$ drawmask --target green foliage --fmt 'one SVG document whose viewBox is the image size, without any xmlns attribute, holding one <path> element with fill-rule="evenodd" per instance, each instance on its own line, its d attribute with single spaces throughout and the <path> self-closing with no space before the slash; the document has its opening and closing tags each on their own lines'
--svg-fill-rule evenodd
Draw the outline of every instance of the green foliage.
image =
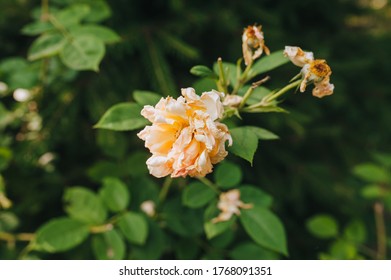
<svg viewBox="0 0 391 280">
<path fill-rule="evenodd" d="M 182 200 L 184 205 L 191 208 L 197 208 L 201 207 L 205 205 L 216 196 L 216 192 L 204 184 L 202 183 L 197 182 L 193 182 L 186 187 L 182 194 Z"/>
<path fill-rule="evenodd" d="M 254 207 L 250 209 L 242 211 L 240 218 L 240 220 L 243 225 L 245 230 L 256 243 L 264 247 L 285 255 L 288 255 L 285 233 L 284 228 L 280 220 L 270 211 L 265 208 L 254 205 Z"/>
<path fill-rule="evenodd" d="M 113 130 L 118 131 L 125 131 L 138 129 L 145 126 L 149 122 L 139 114 L 142 108 L 140 105 L 133 103 L 128 103 L 123 103 L 117 104 L 110 108 L 102 117 L 94 127 L 97 128 Z"/>
<path fill-rule="evenodd" d="M 366 181 L 373 183 L 386 183 L 390 181 L 390 176 L 388 171 L 374 164 L 370 163 L 364 163 L 366 164 L 361 164 L 355 167 L 353 171 L 355 175 Z"/>
<path fill-rule="evenodd" d="M 229 151 L 242 158 L 246 160 L 252 164 L 253 158 L 258 146 L 258 138 L 254 131 L 247 127 L 237 127 L 239 128 L 234 128 L 230 130 L 234 145 L 229 147 Z"/>
<path fill-rule="evenodd" d="M 117 178 L 108 177 L 103 180 L 103 186 L 100 190 L 99 195 L 102 201 L 104 202 L 108 209 L 114 212 L 118 212 L 124 210 L 128 206 L 130 198 L 129 193 L 126 186 L 122 181 Z"/>
<path fill-rule="evenodd" d="M 102 59 L 104 55 L 105 51 L 104 43 L 100 40 L 93 36 L 86 36 L 82 34 L 74 37 L 72 41 L 68 42 L 64 46 L 61 51 L 60 56 L 65 65 L 72 69 L 79 70 L 90 70 L 99 71 L 99 64 Z"/>
<path fill-rule="evenodd" d="M 33 243 L 33 249 L 52 253 L 66 251 L 78 245 L 84 241 L 89 235 L 88 226 L 81 222 L 67 217 L 54 219 L 43 225 L 39 228 L 36 234 L 36 238 Z"/>
<path fill-rule="evenodd" d="M 124 241 L 120 234 L 115 230 L 109 230 L 111 231 L 104 232 L 100 234 L 94 235 L 92 239 L 92 246 L 96 259 L 103 260 L 119 260 L 124 259 L 126 250 Z"/>
<path fill-rule="evenodd" d="M 238 245 L 234 248 L 232 250 L 230 253 L 230 257 L 235 260 L 269 260 L 278 259 L 278 254 L 275 253 L 271 251 L 267 250 L 256 244 L 252 242 L 246 242 Z"/>
<path fill-rule="evenodd" d="M 319 238 L 327 238 L 336 237 L 338 234 L 338 226 L 336 221 L 331 216 L 327 215 L 317 215 L 308 220 L 306 224 L 307 228 L 311 233 Z"/>
<path fill-rule="evenodd" d="M 324 3 L 287 1 L 264 3 L 257 1 L 226 2 L 223 6 L 211 1 L 202 5 L 195 1 L 134 1 L 130 9 L 127 1 L 83 0 L 51 0 L 47 11 L 40 1 L 0 1 L 0 259 L 18 258 L 25 259 L 75 258 L 80 259 L 249 259 L 388 259 L 390 246 L 388 218 L 391 210 L 390 159 L 389 142 L 391 114 L 388 103 L 390 67 L 390 36 L 387 27 L 389 6 L 376 10 L 362 2 L 333 0 Z M 214 173 L 207 177 L 210 184 L 187 178 L 175 179 L 164 196 L 162 180 L 150 178 L 145 163 L 150 155 L 134 131 L 149 124 L 140 114 L 143 105 L 156 105 L 162 96 L 179 94 L 178 88 L 193 85 L 198 94 L 222 86 L 216 59 L 221 55 L 227 90 L 243 97 L 253 83 L 271 73 L 271 80 L 254 89 L 244 105 L 253 109 L 239 112 L 241 119 L 225 118 L 234 141 L 229 150 L 229 165 L 234 162 L 237 168 L 227 168 L 226 161 L 214 167 Z M 291 114 L 251 114 L 258 112 L 283 112 L 278 99 L 261 108 L 257 106 L 301 70 L 295 66 L 280 67 L 288 61 L 279 49 L 295 42 L 305 49 L 314 51 L 316 57 L 326 58 L 332 68 L 335 93 L 332 98 L 317 100 L 309 92 L 285 95 L 284 108 Z M 247 75 L 243 62 L 234 63 L 240 55 L 242 24 L 263 23 L 266 44 L 273 52 L 256 60 Z M 240 201 L 254 205 L 252 209 L 240 209 L 241 215 L 224 222 L 211 222 L 222 212 L 218 207 L 218 195 L 230 188 L 240 189 Z M 338 233 L 326 239 L 310 232 L 304 224 L 314 213 L 327 213 L 334 221 L 316 226 L 321 235 L 336 227 Z M 28 100 L 20 102 L 13 99 L 16 88 L 29 91 Z M 143 213 L 139 205 L 148 200 L 154 203 L 154 214 Z M 274 232 L 283 220 L 286 232 L 277 238 Z M 381 218 L 385 220 L 385 234 L 378 230 Z M 257 153 L 258 141 L 278 139 L 274 131 L 283 141 L 261 142 Z M 234 154 L 249 161 L 251 166 L 235 159 Z M 289 240 L 289 256 L 283 254 L 286 248 L 285 239 Z M 253 227 L 244 226 L 243 219 L 249 219 Z M 270 247 L 258 241 L 264 235 Z M 384 212 L 374 213 L 374 205 L 379 206 Z M 4 236 L 15 237 L 16 246 Z M 96 129 L 91 128 L 100 119 Z"/>
<path fill-rule="evenodd" d="M 268 56 L 265 56 L 260 59 L 256 62 L 255 63 L 252 69 L 249 74 L 251 78 L 269 71 L 274 69 L 289 62 L 289 59 L 283 55 L 283 50 L 278 50 L 280 51 L 275 51 Z"/>
<path fill-rule="evenodd" d="M 66 204 L 65 209 L 69 216 L 75 219 L 88 224 L 99 224 L 104 222 L 106 218 L 107 214 L 107 210 L 103 205 L 100 199 L 96 194 L 89 190 L 85 188 L 81 187 L 74 187 L 66 190 L 64 196 L 64 200 Z"/>
<path fill-rule="evenodd" d="M 241 182 L 242 176 L 242 172 L 239 166 L 230 162 L 224 162 L 220 164 L 219 164 L 216 169 L 214 175 L 216 183 L 218 186 L 224 189 L 231 188 L 237 185 Z"/>
<path fill-rule="evenodd" d="M 144 216 L 140 214 L 132 212 L 127 212 L 119 218 L 118 224 L 121 231 L 125 238 L 132 243 L 141 245 L 145 243 L 148 235 L 148 225 L 146 221 Z"/>
<path fill-rule="evenodd" d="M 149 105 L 153 106 L 163 97 L 157 93 L 146 91 L 137 90 L 133 92 L 133 97 L 136 102 L 141 105 Z"/>
</svg>

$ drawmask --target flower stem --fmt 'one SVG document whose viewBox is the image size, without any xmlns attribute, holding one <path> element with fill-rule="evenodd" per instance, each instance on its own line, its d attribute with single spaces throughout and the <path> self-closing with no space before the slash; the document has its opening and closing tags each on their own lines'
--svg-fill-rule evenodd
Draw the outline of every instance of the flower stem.
<svg viewBox="0 0 391 280">
<path fill-rule="evenodd" d="M 386 258 L 386 254 L 387 242 L 386 238 L 387 238 L 386 234 L 386 230 L 384 220 L 384 207 L 382 203 L 378 202 L 377 201 L 374 205 L 374 209 L 376 228 L 378 246 L 377 251 L 377 259 L 381 260 Z"/>
<path fill-rule="evenodd" d="M 210 188 L 215 192 L 218 194 L 220 194 L 220 190 L 218 188 L 213 182 L 208 179 L 204 177 L 196 177 L 198 180 Z"/>
<path fill-rule="evenodd" d="M 240 77 L 239 77 L 237 82 L 231 94 L 232 95 L 233 95 L 237 94 L 239 90 L 247 81 L 248 80 L 247 77 L 248 74 L 251 69 L 253 62 L 252 60 L 246 67 L 244 71 Z"/>
<path fill-rule="evenodd" d="M 266 99 L 267 104 L 268 103 L 276 99 L 284 94 L 291 89 L 297 87 L 301 82 L 301 80 L 297 80 L 297 81 L 291 83 L 286 86 L 272 95 Z"/>
<path fill-rule="evenodd" d="M 243 98 L 238 108 L 241 109 L 246 103 L 248 99 L 251 95 L 254 89 L 255 88 L 251 86 L 247 91 L 243 97 Z"/>
<path fill-rule="evenodd" d="M 42 0 L 41 3 L 41 20 L 43 21 L 47 21 L 49 18 L 49 0 Z"/>
<path fill-rule="evenodd" d="M 171 177 L 166 177 L 165 181 L 164 182 L 161 190 L 159 194 L 159 201 L 162 202 L 166 199 L 168 192 L 173 180 L 172 179 Z"/>
<path fill-rule="evenodd" d="M 222 60 L 220 56 L 217 61 L 218 65 L 219 73 L 219 83 L 221 87 L 220 91 L 221 90 L 226 94 L 228 93 L 227 82 L 225 75 Z"/>
</svg>

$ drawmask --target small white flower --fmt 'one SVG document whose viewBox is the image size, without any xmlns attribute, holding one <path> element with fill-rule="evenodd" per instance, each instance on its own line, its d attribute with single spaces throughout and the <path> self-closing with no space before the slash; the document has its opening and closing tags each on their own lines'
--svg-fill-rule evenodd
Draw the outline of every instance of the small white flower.
<svg viewBox="0 0 391 280">
<path fill-rule="evenodd" d="M 146 200 L 148 201 L 144 201 L 140 206 L 140 209 L 150 217 L 153 217 L 155 214 L 155 203 L 151 200 Z"/>
<path fill-rule="evenodd" d="M 8 85 L 5 83 L 0 81 L 0 93 L 3 93 L 7 91 L 8 89 Z"/>
<path fill-rule="evenodd" d="M 30 91 L 26 89 L 20 88 L 19 88 L 14 91 L 13 96 L 14 99 L 19 102 L 25 102 L 31 99 L 32 95 Z"/>
</svg>

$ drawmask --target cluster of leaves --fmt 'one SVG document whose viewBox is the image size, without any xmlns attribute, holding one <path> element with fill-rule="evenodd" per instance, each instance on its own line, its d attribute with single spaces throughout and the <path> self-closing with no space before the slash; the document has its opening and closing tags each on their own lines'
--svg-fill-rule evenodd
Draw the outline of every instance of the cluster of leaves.
<svg viewBox="0 0 391 280">
<path fill-rule="evenodd" d="M 40 35 L 34 41 L 30 47 L 28 53 L 28 60 L 33 61 L 58 55 L 63 63 L 70 68 L 76 70 L 91 70 L 98 71 L 99 65 L 105 54 L 105 44 L 116 43 L 120 41 L 120 37 L 112 30 L 106 27 L 99 25 L 98 23 L 110 16 L 110 10 L 104 1 L 90 1 L 69 1 L 74 3 L 69 4 L 63 9 L 48 9 L 37 10 L 33 14 L 35 21 L 25 26 L 22 30 L 22 34 L 33 36 Z"/>
<path fill-rule="evenodd" d="M 272 205 L 272 197 L 255 186 L 242 184 L 242 175 L 240 167 L 230 162 L 226 162 L 217 167 L 214 178 L 216 187 L 225 190 L 240 188 L 242 201 L 253 204 L 252 209 L 243 210 L 239 218 L 241 227 L 235 217 L 228 221 L 220 223 L 211 223 L 212 218 L 216 217 L 219 211 L 216 207 L 218 194 L 215 190 L 200 182 L 193 182 L 185 186 L 182 193 L 178 196 L 170 197 L 164 204 L 159 198 L 157 185 L 146 180 L 143 186 L 149 193 L 148 199 L 158 206 L 156 213 L 148 215 L 140 210 L 140 203 L 146 195 L 136 193 L 134 198 L 132 188 L 117 178 L 111 177 L 104 178 L 102 187 L 95 193 L 87 188 L 79 186 L 68 188 L 63 197 L 67 216 L 55 218 L 42 225 L 37 231 L 35 237 L 30 243 L 24 253 L 24 258 L 36 258 L 44 253 L 56 253 L 69 250 L 83 243 L 88 243 L 96 259 L 155 259 L 172 250 L 171 246 L 179 236 L 181 240 L 197 240 L 209 249 L 202 252 L 194 243 L 190 243 L 191 251 L 181 242 L 175 245 L 175 254 L 177 258 L 194 258 L 201 253 L 201 258 L 216 258 L 229 257 L 233 259 L 279 258 L 277 253 L 287 255 L 285 234 L 282 223 L 269 209 Z M 236 244 L 235 237 L 244 230 L 252 238 Z M 207 240 L 202 241 L 204 233 Z"/>
<path fill-rule="evenodd" d="M 335 218 L 326 214 L 322 214 L 311 217 L 307 222 L 307 228 L 315 237 L 323 239 L 335 239 L 330 246 L 328 252 L 319 254 L 319 259 L 362 259 L 366 258 L 383 259 L 387 257 L 386 253 L 387 247 L 391 247 L 391 239 L 387 239 L 385 223 L 386 215 L 391 212 L 391 176 L 391 156 L 383 153 L 377 153 L 373 155 L 375 162 L 369 162 L 360 164 L 354 167 L 353 174 L 366 183 L 358 191 L 367 204 L 374 206 L 374 222 L 371 227 L 367 225 L 361 220 L 352 220 L 340 233 L 338 224 Z M 377 237 L 377 249 L 371 249 L 371 244 L 366 244 L 368 232 L 374 233 Z"/>
</svg>

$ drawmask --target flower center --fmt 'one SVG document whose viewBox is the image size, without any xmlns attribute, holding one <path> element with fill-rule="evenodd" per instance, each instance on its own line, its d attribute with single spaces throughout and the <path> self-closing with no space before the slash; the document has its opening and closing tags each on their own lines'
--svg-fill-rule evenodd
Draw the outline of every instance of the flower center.
<svg viewBox="0 0 391 280">
<path fill-rule="evenodd" d="M 329 66 L 327 65 L 325 60 L 315 60 L 311 62 L 310 67 L 310 72 L 319 77 L 325 77 L 331 74 L 331 70 Z"/>
</svg>

